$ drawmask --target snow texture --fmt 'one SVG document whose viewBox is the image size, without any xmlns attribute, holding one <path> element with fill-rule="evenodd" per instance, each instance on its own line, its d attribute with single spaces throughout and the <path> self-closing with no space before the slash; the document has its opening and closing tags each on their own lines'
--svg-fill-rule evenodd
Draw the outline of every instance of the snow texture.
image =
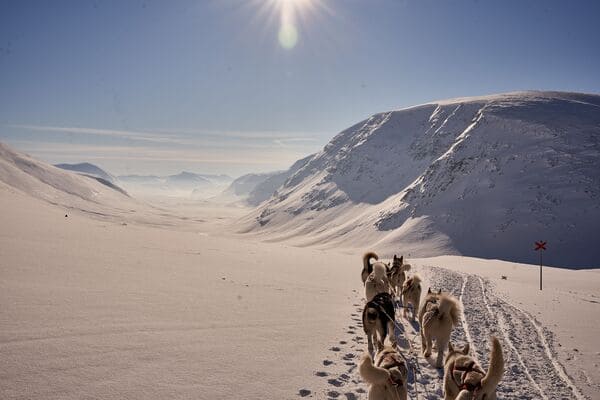
<svg viewBox="0 0 600 400">
<path fill-rule="evenodd" d="M 600 96 L 574 93 L 552 92 L 518 92 L 492 96 L 447 100 L 375 115 L 341 132 L 284 183 L 271 198 L 244 219 L 240 232 L 253 232 L 273 240 L 293 238 L 295 244 L 304 245 L 379 247 L 384 249 L 403 248 L 413 256 L 456 254 L 534 263 L 538 255 L 532 251 L 534 240 L 548 241 L 547 262 L 551 265 L 578 268 L 597 266 L 600 250 L 596 243 L 599 232 L 600 209 Z"/>
</svg>

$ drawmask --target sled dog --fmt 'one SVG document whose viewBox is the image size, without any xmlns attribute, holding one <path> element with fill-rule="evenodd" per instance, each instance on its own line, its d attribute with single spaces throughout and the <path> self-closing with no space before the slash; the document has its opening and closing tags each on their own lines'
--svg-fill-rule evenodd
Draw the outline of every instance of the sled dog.
<svg viewBox="0 0 600 400">
<path fill-rule="evenodd" d="M 372 265 L 373 269 L 371 273 L 367 278 L 365 282 L 365 297 L 367 302 L 371 301 L 374 297 L 376 295 L 380 293 L 389 293 L 391 289 L 389 281 L 387 275 L 387 268 L 385 264 L 381 262 L 377 262 Z"/>
<path fill-rule="evenodd" d="M 444 378 L 444 400 L 496 400 L 496 388 L 503 375 L 504 369 L 504 362 L 502 349 L 499 340 L 495 337 L 491 337 L 490 365 L 486 374 L 481 367 L 469 353 L 469 346 L 467 343 L 462 350 L 454 348 L 450 342 L 449 347 L 449 352 L 446 357 L 444 367 L 445 371 Z"/>
<path fill-rule="evenodd" d="M 389 281 L 392 289 L 395 293 L 395 294 L 399 295 L 403 284 L 406 278 L 406 272 L 411 269 L 411 264 L 403 264 L 404 259 L 402 255 L 399 259 L 395 254 L 394 256 L 392 264 L 387 273 Z"/>
<path fill-rule="evenodd" d="M 405 318 L 408 318 L 408 309 L 409 303 L 412 307 L 412 315 L 411 320 L 415 322 L 415 316 L 418 312 L 419 308 L 421 293 L 421 277 L 417 274 L 415 274 L 410 278 L 403 282 L 401 293 L 402 297 L 402 303 L 404 307 L 404 311 L 403 314 Z"/>
<path fill-rule="evenodd" d="M 390 337 L 390 342 L 395 345 L 396 341 L 394 330 L 395 312 L 392 297 L 389 293 L 379 293 L 370 301 L 364 307 L 362 316 L 363 328 L 367 336 L 369 354 L 373 354 L 373 342 L 375 341 L 378 350 L 383 349 L 383 344 L 389 333 Z"/>
<path fill-rule="evenodd" d="M 364 285 L 366 283 L 365 282 L 370 274 L 372 273 L 373 269 L 373 264 L 371 263 L 371 259 L 375 259 L 377 262 L 378 258 L 377 254 L 371 251 L 372 252 L 368 252 L 363 255 L 363 269 L 361 273 L 361 278 Z"/>
<path fill-rule="evenodd" d="M 397 350 L 389 346 L 385 346 L 376 354 L 374 363 L 370 355 L 366 355 L 363 359 L 359 368 L 359 372 L 362 378 L 370 385 L 368 397 L 369 400 L 407 400 L 407 381 L 408 369 L 404 360 Z"/>
<path fill-rule="evenodd" d="M 460 306 L 458 300 L 450 294 L 441 292 L 435 293 L 429 291 L 419 312 L 419 321 L 423 353 L 426 358 L 430 356 L 432 352 L 432 341 L 436 339 L 437 352 L 436 368 L 442 368 L 443 355 L 448 345 L 452 328 L 458 324 L 460 311 Z"/>
</svg>

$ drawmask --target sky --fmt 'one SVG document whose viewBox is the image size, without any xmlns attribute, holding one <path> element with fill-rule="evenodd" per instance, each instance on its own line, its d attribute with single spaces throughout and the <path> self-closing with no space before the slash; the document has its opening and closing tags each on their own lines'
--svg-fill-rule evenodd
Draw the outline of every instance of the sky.
<svg viewBox="0 0 600 400">
<path fill-rule="evenodd" d="M 170 174 L 184 170 L 201 173 L 225 173 L 235 177 L 247 173 L 285 169 L 298 159 L 321 149 L 335 134 L 375 113 L 442 99 L 523 90 L 557 90 L 600 93 L 600 1 L 301 0 L 48 1 L 6 0 L 0 2 L 0 141 L 48 162 L 92 162 L 115 174 Z"/>
</svg>

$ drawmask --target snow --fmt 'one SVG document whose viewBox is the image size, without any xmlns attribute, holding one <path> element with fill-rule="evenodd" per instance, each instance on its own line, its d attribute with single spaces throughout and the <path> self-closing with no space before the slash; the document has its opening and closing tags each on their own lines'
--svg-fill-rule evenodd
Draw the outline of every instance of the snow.
<svg viewBox="0 0 600 400">
<path fill-rule="evenodd" d="M 600 96 L 557 92 L 518 92 L 484 97 L 441 101 L 375 115 L 341 132 L 284 183 L 271 198 L 249 213 L 240 230 L 273 240 L 289 238 L 289 232 L 295 232 L 294 244 L 318 243 L 325 247 L 370 247 L 376 245 L 391 252 L 394 246 L 404 248 L 416 257 L 456 254 L 521 262 L 536 262 L 531 247 L 536 239 L 549 242 L 548 264 L 562 267 L 585 268 L 597 266 L 600 249 L 595 245 L 600 215 Z"/>
<path fill-rule="evenodd" d="M 596 126 L 583 127 L 597 115 L 590 111 L 597 96 L 535 92 L 438 103 L 378 115 L 339 134 L 320 154 L 307 158 L 257 210 L 179 198 L 151 205 L 126 195 L 91 178 L 50 166 L 0 144 L 0 367 L 0 399 L 226 399 L 367 398 L 367 388 L 358 375 L 357 364 L 367 347 L 360 318 L 364 302 L 360 275 L 363 251 L 375 250 L 384 260 L 401 253 L 423 279 L 423 288 L 448 290 L 460 299 L 465 311 L 451 338 L 454 344 L 469 342 L 476 358 L 487 369 L 489 338 L 493 333 L 502 341 L 507 368 L 498 388 L 498 399 L 595 399 L 600 388 L 599 354 L 596 345 L 600 315 L 600 269 L 544 268 L 544 288 L 539 290 L 539 265 L 463 256 L 454 230 L 441 229 L 439 214 L 411 213 L 402 221 L 397 216 L 409 208 L 441 211 L 439 203 L 456 191 L 473 190 L 480 196 L 491 183 L 505 191 L 520 165 L 511 170 L 504 161 L 497 164 L 503 175 L 490 175 L 485 150 L 490 136 L 524 136 L 522 153 L 513 141 L 511 151 L 521 160 L 540 136 L 552 143 L 529 156 L 536 173 L 539 162 L 556 161 L 561 178 L 585 179 L 592 193 L 554 190 L 553 195 L 575 196 L 543 209 L 561 222 L 568 217 L 584 234 L 586 225 L 574 210 L 565 215 L 562 205 L 580 201 L 594 223 L 593 199 Z M 412 398 L 441 399 L 443 374 L 420 355 L 419 327 L 400 317 L 399 309 L 395 335 L 413 370 L 408 385 Z M 554 108 L 556 100 L 570 107 L 574 120 L 558 115 L 551 124 L 577 127 L 577 135 L 561 136 L 556 129 L 531 124 L 532 112 L 546 113 L 540 102 Z M 450 201 L 443 217 L 470 222 L 467 211 L 477 215 L 474 199 L 461 215 Z M 397 178 L 373 183 L 378 167 Z M 474 225 L 466 225 L 464 235 L 480 235 Z M 559 257 L 550 238 L 547 258 Z M 476 153 L 478 161 L 450 167 Z M 420 128 L 402 135 L 392 134 L 402 127 Z M 501 246 L 494 258 L 512 258 Z M 385 231 L 374 228 L 374 221 L 393 227 Z M 516 103 L 533 109 L 522 116 Z M 511 129 L 492 135 L 497 127 L 510 125 Z M 476 198 L 492 202 L 490 194 Z M 567 156 L 572 173 L 563 163 Z M 500 117 L 507 113 L 518 119 Z"/>
</svg>

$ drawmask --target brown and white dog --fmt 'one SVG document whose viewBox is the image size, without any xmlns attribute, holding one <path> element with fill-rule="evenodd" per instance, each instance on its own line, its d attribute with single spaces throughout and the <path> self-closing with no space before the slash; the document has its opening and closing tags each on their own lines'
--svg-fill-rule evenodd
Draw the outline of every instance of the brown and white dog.
<svg viewBox="0 0 600 400">
<path fill-rule="evenodd" d="M 434 293 L 429 290 L 419 313 L 419 321 L 423 353 L 426 358 L 430 356 L 432 352 L 432 340 L 436 341 L 438 355 L 437 353 L 436 367 L 441 369 L 444 352 L 448 346 L 452 329 L 459 322 L 460 308 L 459 302 L 455 297 L 448 293 Z"/>
<path fill-rule="evenodd" d="M 392 296 L 388 293 L 379 293 L 370 301 L 364 306 L 362 318 L 363 328 L 367 337 L 369 355 L 374 353 L 373 342 L 375 342 L 379 351 L 383 347 L 386 337 L 390 336 L 390 341 L 394 346 L 396 343 L 396 338 L 394 333 L 395 311 Z"/>
<path fill-rule="evenodd" d="M 371 263 L 371 259 L 375 259 L 376 261 L 379 259 L 376 253 L 375 253 L 371 251 L 366 253 L 363 256 L 363 269 L 361 273 L 361 278 L 364 285 L 366 283 L 365 282 L 370 274 L 372 273 L 373 269 L 373 264 Z"/>
<path fill-rule="evenodd" d="M 444 367 L 445 371 L 444 378 L 444 400 L 496 400 L 496 388 L 504 373 L 504 362 L 502 348 L 499 341 L 496 337 L 491 337 L 491 350 L 489 359 L 490 363 L 487 374 L 471 355 L 469 355 L 469 346 L 468 344 L 461 350 L 455 349 L 450 342 L 449 346 L 449 352 L 446 357 Z"/>
<path fill-rule="evenodd" d="M 369 400 L 407 400 L 407 383 L 408 369 L 404 360 L 397 350 L 390 346 L 386 346 L 379 350 L 375 357 L 374 363 L 370 355 L 366 355 L 363 359 L 359 368 L 359 372 L 362 378 L 370 385 L 368 397 Z"/>
<path fill-rule="evenodd" d="M 411 320 L 415 322 L 415 317 L 418 312 L 420 303 L 421 291 L 421 279 L 418 274 L 414 274 L 412 277 L 404 281 L 401 292 L 402 298 L 402 303 L 404 307 L 404 311 L 403 314 L 405 318 L 408 318 L 408 309 L 409 305 L 412 306 L 412 315 Z"/>
<path fill-rule="evenodd" d="M 400 295 L 403 283 L 406 279 L 406 272 L 410 270 L 411 266 L 410 264 L 404 264 L 404 256 L 398 257 L 394 254 L 392 265 L 387 271 L 388 279 L 390 283 L 392 289 L 396 295 Z"/>
</svg>

